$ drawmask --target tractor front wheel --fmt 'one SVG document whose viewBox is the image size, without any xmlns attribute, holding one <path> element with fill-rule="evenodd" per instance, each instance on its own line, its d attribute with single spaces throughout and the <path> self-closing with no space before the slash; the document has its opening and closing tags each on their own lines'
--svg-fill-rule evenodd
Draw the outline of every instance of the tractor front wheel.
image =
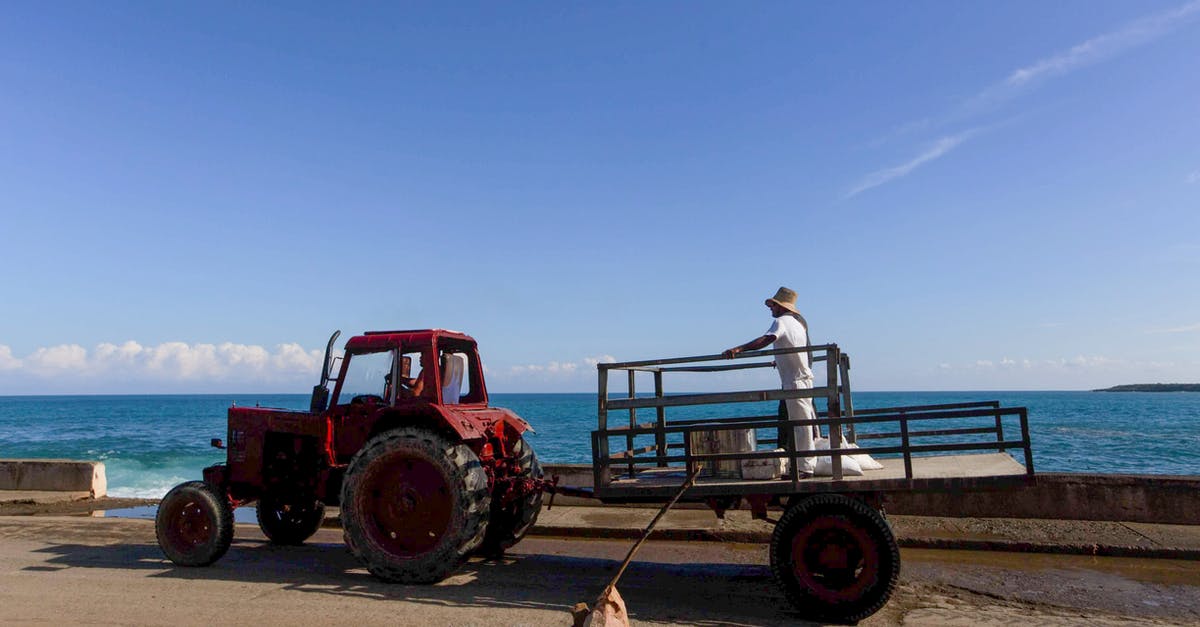
<svg viewBox="0 0 1200 627">
<path fill-rule="evenodd" d="M 368 441 L 352 460 L 343 481 L 341 497 L 341 514 L 345 541 L 351 551 L 373 575 L 387 581 L 407 583 L 434 583 L 447 577 L 480 543 L 487 528 L 490 503 L 487 476 L 477 456 L 464 444 L 452 441 L 438 433 L 419 428 L 404 428 L 382 433 Z"/>
<path fill-rule="evenodd" d="M 886 604 L 899 577 L 900 565 L 899 549 L 890 528 L 879 512 L 860 501 L 840 494 L 819 494 L 802 500 L 788 508 L 776 525 L 770 547 L 771 568 L 776 579 L 785 594 L 806 620 L 853 623 L 872 615 Z"/>
<path fill-rule="evenodd" d="M 208 566 L 225 554 L 231 544 L 233 535 L 233 509 L 227 498 L 203 481 L 192 481 L 175 486 L 161 501 L 157 510 L 155 523 L 157 540 L 162 551 L 173 563 L 183 566 Z"/>
<path fill-rule="evenodd" d="M 261 530 L 272 543 L 280 545 L 301 545 L 319 529 L 325 519 L 325 505 L 314 497 L 286 497 L 276 494 L 267 493 L 260 498 L 257 507 L 257 519 Z"/>
</svg>

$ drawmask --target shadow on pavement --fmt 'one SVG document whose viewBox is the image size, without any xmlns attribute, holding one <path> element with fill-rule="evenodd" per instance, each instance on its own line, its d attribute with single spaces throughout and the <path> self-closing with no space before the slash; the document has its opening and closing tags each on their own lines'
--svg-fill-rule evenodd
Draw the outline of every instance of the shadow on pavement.
<svg viewBox="0 0 1200 627">
<path fill-rule="evenodd" d="M 177 567 L 165 559 L 156 544 L 52 544 L 37 551 L 49 555 L 44 566 L 30 567 L 42 572 L 75 568 L 146 569 L 148 576 L 271 584 L 290 590 L 383 602 L 397 600 L 443 606 L 562 610 L 566 625 L 568 611 L 577 601 L 591 604 L 614 574 L 619 563 L 608 559 L 539 555 L 508 556 L 495 562 L 472 558 L 448 579 L 432 586 L 388 584 L 373 578 L 340 543 L 314 543 L 296 547 L 281 547 L 259 540 L 236 540 L 228 553 L 213 566 L 198 568 Z M 618 586 L 634 621 L 677 621 L 697 625 L 794 625 L 799 621 L 784 598 L 777 591 L 766 566 L 721 564 L 671 564 L 634 562 L 624 574 Z"/>
</svg>

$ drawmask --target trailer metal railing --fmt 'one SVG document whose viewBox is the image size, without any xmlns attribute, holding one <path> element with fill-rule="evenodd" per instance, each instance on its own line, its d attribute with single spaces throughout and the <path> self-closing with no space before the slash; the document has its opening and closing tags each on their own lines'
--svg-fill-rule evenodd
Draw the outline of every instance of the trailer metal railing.
<svg viewBox="0 0 1200 627">
<path fill-rule="evenodd" d="M 779 458 L 789 459 L 787 474 L 773 486 L 765 486 L 767 492 L 795 491 L 803 477 L 798 473 L 798 459 L 830 456 L 833 481 L 843 481 L 843 456 L 861 454 L 902 457 L 907 483 L 914 481 L 912 458 L 935 453 L 1022 450 L 1026 475 L 1034 475 L 1026 408 L 1001 406 L 997 401 L 864 409 L 853 409 L 849 378 L 850 359 L 834 343 L 796 348 L 745 352 L 729 360 L 718 354 L 631 362 L 598 364 L 598 429 L 592 433 L 594 484 L 600 493 L 611 484 L 613 474 L 633 478 L 647 469 L 677 467 L 691 475 L 698 463 Z M 726 392 L 669 394 L 664 387 L 664 373 L 715 373 L 774 367 L 771 361 L 728 362 L 755 359 L 790 353 L 808 353 L 813 363 L 825 363 L 823 385 L 799 390 L 769 389 Z M 814 420 L 791 420 L 783 409 L 775 415 L 755 415 L 667 420 L 667 411 L 673 408 L 782 401 L 795 398 L 808 398 L 825 403 Z M 756 440 L 758 445 L 775 445 L 772 449 L 732 453 L 708 453 L 691 450 L 692 433 L 737 430 L 776 429 L 781 438 Z M 829 450 L 798 451 L 791 436 L 793 427 L 816 427 L 829 433 Z M 610 373 L 625 371 L 628 388 L 623 395 L 609 395 Z M 653 394 L 638 394 L 636 373 L 650 373 L 653 377 Z M 1004 418 L 1019 420 L 1020 439 L 1005 439 Z M 609 425 L 612 412 L 628 412 L 628 424 Z M 638 422 L 638 410 L 654 410 L 653 422 Z M 639 436 L 653 436 L 653 445 L 635 446 Z M 625 450 L 611 451 L 611 438 L 624 442 Z M 696 484 L 700 488 L 707 481 L 703 476 Z M 880 444 L 860 447 L 860 442 Z"/>
</svg>

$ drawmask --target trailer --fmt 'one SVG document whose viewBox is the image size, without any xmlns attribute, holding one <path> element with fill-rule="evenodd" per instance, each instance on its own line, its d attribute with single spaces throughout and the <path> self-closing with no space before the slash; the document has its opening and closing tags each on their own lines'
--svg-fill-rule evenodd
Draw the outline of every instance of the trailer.
<svg viewBox="0 0 1200 627">
<path fill-rule="evenodd" d="M 1030 485 L 1036 482 L 1026 409 L 989 401 L 854 410 L 850 384 L 850 359 L 835 343 L 798 348 L 744 352 L 729 360 L 719 354 L 598 365 L 598 427 L 592 434 L 593 496 L 606 503 L 666 502 L 700 466 L 698 476 L 679 500 L 706 503 L 720 517 L 728 508 L 747 506 L 755 517 L 775 524 L 769 551 L 772 573 L 783 592 L 804 618 L 853 623 L 873 614 L 887 603 L 900 573 L 900 552 L 883 510 L 888 492 L 998 490 Z M 773 356 L 788 353 L 808 353 L 814 364 L 824 363 L 824 379 L 809 390 L 770 389 L 701 393 L 670 393 L 667 388 L 667 376 L 725 373 L 774 367 Z M 828 450 L 797 451 L 792 433 L 795 428 L 817 428 L 828 437 Z M 789 420 L 782 400 L 809 397 L 816 405 L 816 420 Z M 882 468 L 848 475 L 844 459 L 865 454 L 876 457 Z M 799 470 L 799 458 L 826 457 L 829 476 L 805 476 Z M 786 468 L 776 476 L 740 477 L 749 466 Z M 668 414 L 686 409 L 709 408 L 704 417 L 669 419 Z M 780 401 L 778 412 L 762 414 L 762 401 Z M 637 383 L 648 378 L 653 384 L 641 392 Z"/>
</svg>

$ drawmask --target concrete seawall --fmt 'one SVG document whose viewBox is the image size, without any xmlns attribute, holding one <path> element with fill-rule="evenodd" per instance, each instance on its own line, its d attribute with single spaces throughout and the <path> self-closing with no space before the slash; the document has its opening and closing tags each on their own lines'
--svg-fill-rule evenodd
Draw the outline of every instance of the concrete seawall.
<svg viewBox="0 0 1200 627">
<path fill-rule="evenodd" d="M 49 459 L 8 459 L 0 461 L 0 490 L 9 491 L 70 492 L 88 493 L 94 498 L 107 496 L 107 484 L 104 464 L 100 462 Z"/>
<path fill-rule="evenodd" d="M 1200 525 L 1200 476 L 1109 475 L 1074 473 L 1046 473 L 1037 475 L 1037 485 L 997 491 L 918 493 L 914 492 L 889 494 L 885 503 L 887 512 L 898 514 L 955 517 L 993 517 L 1134 522 L 1169 524 Z"/>
<path fill-rule="evenodd" d="M 886 494 L 885 509 L 890 514 L 960 518 L 1016 518 L 1138 522 L 1167 524 L 1200 525 L 1200 476 L 1108 475 L 1073 473 L 1046 473 L 1037 475 L 1037 485 L 993 491 L 895 492 Z M 545 464 L 545 476 L 560 475 L 560 484 L 589 488 L 593 483 L 592 466 L 581 464 Z M 599 505 L 599 501 L 558 496 L 554 502 L 566 505 Z"/>
</svg>

